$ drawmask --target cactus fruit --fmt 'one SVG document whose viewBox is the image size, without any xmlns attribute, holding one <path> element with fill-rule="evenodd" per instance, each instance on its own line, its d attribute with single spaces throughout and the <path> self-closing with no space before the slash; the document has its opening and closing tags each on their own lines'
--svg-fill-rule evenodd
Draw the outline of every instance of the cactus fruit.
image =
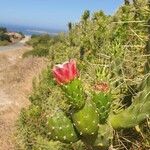
<svg viewBox="0 0 150 150">
<path fill-rule="evenodd" d="M 54 114 L 53 112 L 53 115 L 49 116 L 47 116 L 48 123 L 47 121 L 48 127 L 49 133 L 48 133 L 51 139 L 60 141 L 66 143 L 72 143 L 77 141 L 78 139 L 78 137 L 76 133 L 72 123 L 70 119 L 68 118 L 64 112 L 60 110 L 56 110 Z"/>
<path fill-rule="evenodd" d="M 72 118 L 74 125 L 79 133 L 80 135 L 84 137 L 84 136 L 93 135 L 98 131 L 99 117 L 97 109 L 94 103 L 93 103 L 89 101 L 88 101 L 82 109 L 78 111 L 73 113 L 72 116 Z"/>
<path fill-rule="evenodd" d="M 99 93 L 94 93 L 93 95 L 93 99 L 92 99 L 94 103 L 95 103 L 98 109 L 99 117 L 101 125 L 102 124 L 106 122 L 106 120 L 108 117 L 110 111 L 111 101 L 111 94 L 109 93 L 105 93 L 101 92 Z"/>
<path fill-rule="evenodd" d="M 74 79 L 76 80 L 71 81 L 69 84 L 65 85 L 62 86 L 62 88 L 66 97 L 67 97 L 67 103 L 70 104 L 72 109 L 77 110 L 81 109 L 85 104 L 84 96 L 84 92 L 82 87 L 81 82 L 79 79 Z"/>
</svg>

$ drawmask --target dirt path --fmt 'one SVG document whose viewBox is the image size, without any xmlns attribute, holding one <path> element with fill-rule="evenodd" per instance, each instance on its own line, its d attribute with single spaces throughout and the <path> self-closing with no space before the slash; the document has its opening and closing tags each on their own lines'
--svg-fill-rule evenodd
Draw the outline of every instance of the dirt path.
<svg viewBox="0 0 150 150">
<path fill-rule="evenodd" d="M 21 108 L 25 107 L 29 104 L 28 97 L 29 93 L 31 92 L 32 86 L 32 78 L 40 73 L 42 69 L 46 66 L 47 62 L 44 58 L 33 58 L 33 57 L 22 59 L 22 54 L 29 49 L 32 49 L 29 47 L 25 47 L 25 46 L 12 51 L 0 51 L 0 150 L 15 150 L 14 146 L 15 132 L 15 124 Z"/>
</svg>

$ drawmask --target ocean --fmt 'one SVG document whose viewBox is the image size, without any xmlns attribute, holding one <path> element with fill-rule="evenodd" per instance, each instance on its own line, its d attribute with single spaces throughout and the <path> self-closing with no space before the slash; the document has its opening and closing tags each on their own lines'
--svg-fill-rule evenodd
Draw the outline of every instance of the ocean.
<svg viewBox="0 0 150 150">
<path fill-rule="evenodd" d="M 15 32 L 21 32 L 25 35 L 29 35 L 30 36 L 34 34 L 38 35 L 43 34 L 56 35 L 61 32 L 66 32 L 66 31 L 59 29 L 53 29 L 41 28 L 37 27 L 23 26 L 17 25 L 3 24 L 0 23 L 0 27 L 6 27 L 8 31 Z"/>
</svg>

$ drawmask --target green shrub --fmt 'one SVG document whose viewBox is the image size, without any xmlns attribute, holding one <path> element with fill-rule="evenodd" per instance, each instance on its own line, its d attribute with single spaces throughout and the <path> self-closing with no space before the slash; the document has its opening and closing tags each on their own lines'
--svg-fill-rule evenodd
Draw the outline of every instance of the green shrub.
<svg viewBox="0 0 150 150">
<path fill-rule="evenodd" d="M 9 44 L 9 42 L 7 41 L 0 41 L 0 46 L 5 46 Z"/>
<path fill-rule="evenodd" d="M 3 27 L 0 27 L 0 33 L 6 33 L 7 32 L 7 28 Z"/>
</svg>

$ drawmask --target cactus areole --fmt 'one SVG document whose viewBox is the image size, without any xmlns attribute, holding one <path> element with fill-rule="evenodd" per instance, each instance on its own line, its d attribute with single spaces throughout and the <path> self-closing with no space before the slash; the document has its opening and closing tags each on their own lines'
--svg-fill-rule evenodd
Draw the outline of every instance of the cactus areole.
<svg viewBox="0 0 150 150">
<path fill-rule="evenodd" d="M 53 71 L 54 78 L 58 84 L 66 84 L 75 79 L 78 75 L 78 73 L 76 65 L 76 61 L 74 60 L 70 60 L 62 64 L 55 65 L 52 71 Z"/>
</svg>

